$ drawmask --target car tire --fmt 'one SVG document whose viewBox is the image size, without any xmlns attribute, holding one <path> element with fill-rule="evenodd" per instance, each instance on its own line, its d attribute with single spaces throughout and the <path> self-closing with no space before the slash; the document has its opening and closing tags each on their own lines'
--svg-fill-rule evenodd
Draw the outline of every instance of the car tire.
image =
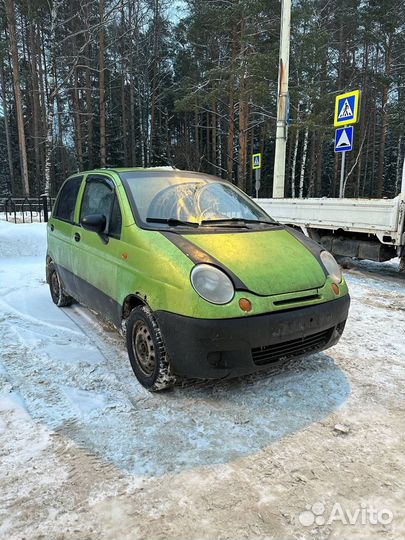
<svg viewBox="0 0 405 540">
<path fill-rule="evenodd" d="M 126 340 L 128 353 L 131 365 L 135 375 L 140 383 L 148 390 L 154 392 L 163 390 L 172 387 L 176 381 L 176 379 L 171 370 L 170 361 L 167 354 L 161 332 L 158 323 L 151 310 L 146 306 L 138 306 L 132 310 L 126 322 Z"/>
<path fill-rule="evenodd" d="M 73 298 L 66 293 L 63 289 L 57 270 L 54 264 L 50 263 L 48 266 L 48 278 L 51 296 L 54 303 L 59 307 L 64 307 L 69 306 L 73 302 Z"/>
</svg>

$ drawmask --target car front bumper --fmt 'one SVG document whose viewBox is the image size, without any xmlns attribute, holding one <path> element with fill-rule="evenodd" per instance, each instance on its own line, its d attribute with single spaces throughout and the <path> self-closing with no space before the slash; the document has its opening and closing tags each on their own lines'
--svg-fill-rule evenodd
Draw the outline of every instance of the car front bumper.
<svg viewBox="0 0 405 540">
<path fill-rule="evenodd" d="M 307 307 L 247 317 L 228 319 L 198 319 L 162 311 L 155 313 L 162 332 L 168 354 L 175 374 L 193 378 L 223 378 L 243 375 L 273 366 L 287 359 L 317 352 L 333 346 L 341 337 L 348 314 L 350 299 L 348 294 L 338 299 Z"/>
</svg>

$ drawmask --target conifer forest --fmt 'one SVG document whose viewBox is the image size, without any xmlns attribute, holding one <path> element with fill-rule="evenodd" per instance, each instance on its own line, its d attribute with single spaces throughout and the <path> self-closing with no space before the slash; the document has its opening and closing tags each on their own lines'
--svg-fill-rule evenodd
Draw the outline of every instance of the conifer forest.
<svg viewBox="0 0 405 540">
<path fill-rule="evenodd" d="M 0 196 L 37 196 L 45 191 L 54 196 L 64 179 L 75 171 L 101 167 L 148 166 L 174 166 L 181 169 L 207 172 L 230 180 L 251 195 L 255 192 L 251 157 L 256 151 L 263 154 L 261 197 L 270 197 L 272 192 L 276 124 L 280 13 L 280 0 L 0 0 Z M 293 0 L 291 22 L 288 133 L 286 164 L 286 197 L 337 197 L 341 156 L 334 153 L 333 113 L 336 94 L 361 89 L 360 119 L 354 130 L 354 148 L 346 157 L 346 197 L 393 197 L 399 192 L 405 148 L 405 4 L 403 0 Z"/>
</svg>

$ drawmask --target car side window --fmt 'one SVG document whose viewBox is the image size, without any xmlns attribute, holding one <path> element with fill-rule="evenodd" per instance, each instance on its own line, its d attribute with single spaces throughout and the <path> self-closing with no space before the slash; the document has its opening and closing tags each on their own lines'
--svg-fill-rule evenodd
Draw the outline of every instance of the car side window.
<svg viewBox="0 0 405 540">
<path fill-rule="evenodd" d="M 113 188 L 105 182 L 94 179 L 90 179 L 87 183 L 83 196 L 80 215 L 80 218 L 93 214 L 103 214 L 106 218 L 106 224 L 105 233 L 118 239 L 121 233 L 122 219 L 117 197 Z"/>
<path fill-rule="evenodd" d="M 55 209 L 53 213 L 53 217 L 70 223 L 74 223 L 74 215 L 77 197 L 82 181 L 82 177 L 75 177 L 66 181 L 62 188 L 61 188 Z"/>
</svg>

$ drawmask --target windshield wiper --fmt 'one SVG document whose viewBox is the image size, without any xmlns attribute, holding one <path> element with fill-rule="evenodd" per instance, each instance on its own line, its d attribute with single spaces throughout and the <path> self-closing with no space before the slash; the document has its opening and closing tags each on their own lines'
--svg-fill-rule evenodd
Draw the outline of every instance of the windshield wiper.
<svg viewBox="0 0 405 540">
<path fill-rule="evenodd" d="M 166 224 L 170 226 L 182 226 L 199 227 L 199 224 L 197 222 L 193 222 L 182 220 L 181 220 L 174 218 L 159 218 L 149 217 L 145 219 L 149 223 L 159 223 Z"/>
<path fill-rule="evenodd" d="M 222 218 L 224 219 L 204 220 L 201 223 L 201 225 L 212 224 L 225 224 L 229 223 L 237 225 L 238 224 L 244 225 L 248 224 L 261 223 L 269 225 L 275 225 L 277 224 L 272 222 L 261 220 L 252 219 L 236 218 Z"/>
</svg>

